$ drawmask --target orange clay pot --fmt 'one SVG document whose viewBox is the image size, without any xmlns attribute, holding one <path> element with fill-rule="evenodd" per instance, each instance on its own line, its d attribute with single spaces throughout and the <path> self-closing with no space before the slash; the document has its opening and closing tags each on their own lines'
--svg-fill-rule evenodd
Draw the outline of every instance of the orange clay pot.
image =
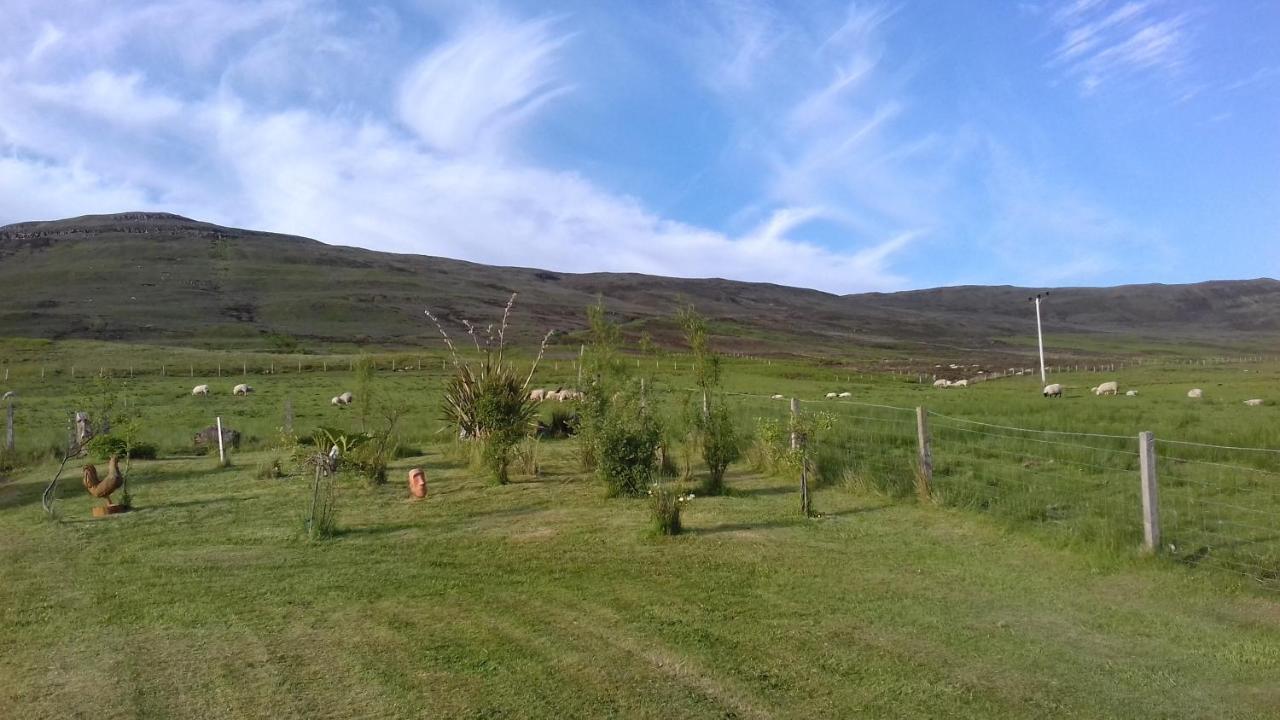
<svg viewBox="0 0 1280 720">
<path fill-rule="evenodd" d="M 427 485 L 424 472 L 419 468 L 414 468 L 409 473 L 408 482 L 409 492 L 413 498 L 421 499 L 427 497 Z"/>
</svg>

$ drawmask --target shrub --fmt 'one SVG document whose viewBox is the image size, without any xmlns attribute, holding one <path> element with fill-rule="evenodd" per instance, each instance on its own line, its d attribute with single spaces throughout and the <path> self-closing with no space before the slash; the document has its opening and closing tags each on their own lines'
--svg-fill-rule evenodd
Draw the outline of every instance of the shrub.
<svg viewBox="0 0 1280 720">
<path fill-rule="evenodd" d="M 741 454 L 738 435 L 726 404 L 719 402 L 708 413 L 702 422 L 701 433 L 703 458 L 709 471 L 704 487 L 705 493 L 718 494 L 723 491 L 725 474 L 730 463 L 738 459 Z"/>
<path fill-rule="evenodd" d="M 286 476 L 284 469 L 283 461 L 278 457 L 274 457 L 267 461 L 258 465 L 255 474 L 256 478 L 261 480 L 278 479 Z"/>
<path fill-rule="evenodd" d="M 681 508 L 683 504 L 694 499 L 694 494 L 682 495 L 675 491 L 668 483 L 654 483 L 650 488 L 648 493 L 650 498 L 650 524 L 651 530 L 654 534 L 671 536 L 680 534 L 682 530 L 681 517 Z"/>
<path fill-rule="evenodd" d="M 512 294 L 506 306 L 495 343 L 491 330 L 482 345 L 473 325 L 465 323 L 481 358 L 475 366 L 461 361 L 448 335 L 437 321 L 437 326 L 451 353 L 455 371 L 446 383 L 443 405 L 443 418 L 459 430 L 460 436 L 480 444 L 479 457 L 482 465 L 497 484 L 507 484 L 513 447 L 534 429 L 538 406 L 529 397 L 527 387 L 551 337 L 550 331 L 544 338 L 538 355 L 526 373 L 522 373 L 505 358 L 505 331 L 516 296 Z"/>
<path fill-rule="evenodd" d="M 615 406 L 599 420 L 595 427 L 593 444 L 596 458 L 596 474 L 605 486 L 608 497 L 640 495 L 655 473 L 657 462 L 657 450 L 661 440 L 661 428 L 656 418 L 633 402 L 624 402 Z"/>
<path fill-rule="evenodd" d="M 528 475 L 536 477 L 540 474 L 539 459 L 539 440 L 535 437 L 526 437 L 515 447 L 514 456 L 515 463 L 522 473 Z"/>
<path fill-rule="evenodd" d="M 125 438 L 114 435 L 99 435 L 90 439 L 86 446 L 88 453 L 98 460 L 105 460 L 114 455 L 125 458 L 144 460 L 154 460 L 158 454 L 155 444 L 140 442 L 129 443 Z"/>
</svg>

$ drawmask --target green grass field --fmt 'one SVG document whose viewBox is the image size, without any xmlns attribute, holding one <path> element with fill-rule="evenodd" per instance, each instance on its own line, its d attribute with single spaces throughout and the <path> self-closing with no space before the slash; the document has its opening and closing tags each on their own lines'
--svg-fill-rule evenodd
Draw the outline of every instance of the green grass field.
<svg viewBox="0 0 1280 720">
<path fill-rule="evenodd" d="M 817 442 L 816 519 L 800 518 L 794 479 L 734 465 L 727 497 L 696 498 L 685 511 L 683 536 L 651 538 L 643 500 L 606 500 L 596 482 L 578 468 L 572 441 L 542 441 L 538 474 L 495 488 L 457 459 L 439 422 L 440 355 L 404 355 L 409 371 L 379 373 L 377 387 L 411 404 L 400 435 L 407 452 L 426 453 L 396 461 L 388 485 L 341 480 L 336 538 L 308 544 L 301 533 L 307 479 L 257 480 L 289 398 L 300 433 L 320 424 L 353 427 L 355 415 L 327 403 L 353 381 L 345 369 L 290 371 L 283 356 L 276 375 L 249 375 L 255 395 L 233 399 L 234 376 L 162 377 L 152 371 L 157 356 L 126 346 L 54 343 L 7 347 L 22 465 L 0 483 L 0 717 L 1273 717 L 1280 713 L 1280 601 L 1274 585 L 1280 466 L 1270 454 L 1162 444 L 1161 471 L 1168 548 L 1158 558 L 1141 557 L 1135 435 L 1145 429 L 1164 439 L 1249 447 L 1280 448 L 1280 407 L 1245 408 L 1243 398 L 1276 398 L 1280 368 L 1273 365 L 1144 366 L 1109 374 L 1066 373 L 1067 398 L 1041 399 L 1038 377 L 1011 377 L 960 390 L 935 390 L 910 378 L 798 362 L 729 361 L 725 385 L 743 431 L 788 412 L 775 393 L 802 398 L 804 411 L 830 413 L 834 427 Z M 76 470 L 63 477 L 56 520 L 45 520 L 38 495 L 54 472 L 47 455 L 65 436 L 66 416 L 107 393 L 135 413 L 163 459 L 132 465 L 133 513 L 94 521 Z M 674 437 L 688 392 L 687 359 L 639 360 Z M 933 411 L 936 504 L 918 504 L 911 495 L 917 405 Z M 190 435 L 216 417 L 247 435 L 228 469 L 190 453 Z M 70 378 L 72 355 L 118 370 L 136 361 L 134 378 Z M 413 465 L 428 469 L 431 497 L 408 502 L 402 477 Z M 574 385 L 576 372 L 566 357 L 545 365 L 536 385 Z M 1139 390 L 1139 397 L 1095 398 L 1087 388 L 1109 378 Z M 176 353 L 206 370 L 240 355 Z M 1040 435 L 1010 428 L 1081 432 L 1118 438 Z M 200 381 L 216 386 L 208 399 L 188 395 Z M 821 401 L 825 392 L 846 390 L 850 401 Z M 1200 403 L 1184 397 L 1190 386 L 1206 389 Z"/>
</svg>

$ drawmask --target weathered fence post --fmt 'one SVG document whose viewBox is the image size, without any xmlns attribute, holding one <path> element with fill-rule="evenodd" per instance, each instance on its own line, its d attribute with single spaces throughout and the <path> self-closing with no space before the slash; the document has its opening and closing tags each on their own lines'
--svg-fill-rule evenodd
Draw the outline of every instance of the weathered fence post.
<svg viewBox="0 0 1280 720">
<path fill-rule="evenodd" d="M 15 406 L 12 400 L 8 403 L 7 414 L 7 422 L 5 442 L 6 451 L 13 452 L 16 446 L 15 437 Z"/>
<path fill-rule="evenodd" d="M 791 425 L 790 442 L 792 451 L 801 450 L 800 481 L 801 509 L 804 516 L 809 517 L 811 513 L 808 483 L 807 478 L 807 460 L 803 452 L 803 439 L 799 426 L 799 399 L 792 397 L 790 401 Z"/>
<path fill-rule="evenodd" d="M 216 425 L 218 437 L 218 442 L 220 465 L 225 465 L 226 462 L 225 457 L 225 450 L 224 446 L 222 425 L 220 415 L 216 419 Z"/>
<path fill-rule="evenodd" d="M 1144 431 L 1139 434 L 1139 451 L 1144 538 L 1142 550 L 1153 553 L 1158 552 L 1161 540 L 1160 535 L 1158 489 L 1156 466 L 1156 452 L 1154 434 L 1150 431 Z"/>
<path fill-rule="evenodd" d="M 283 424 L 284 432 L 291 435 L 293 431 L 293 420 L 294 416 L 292 403 L 290 398 L 287 397 L 284 402 L 284 413 Z"/>
<path fill-rule="evenodd" d="M 931 439 L 929 433 L 926 408 L 917 406 L 916 410 L 919 463 L 916 488 L 918 499 L 922 502 L 926 502 L 932 499 L 933 464 L 931 452 Z"/>
</svg>

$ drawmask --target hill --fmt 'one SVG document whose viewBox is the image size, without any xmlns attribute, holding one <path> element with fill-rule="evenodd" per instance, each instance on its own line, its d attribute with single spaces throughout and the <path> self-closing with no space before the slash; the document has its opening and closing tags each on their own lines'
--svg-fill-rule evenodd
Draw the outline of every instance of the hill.
<svg viewBox="0 0 1280 720">
<path fill-rule="evenodd" d="M 446 321 L 491 319 L 511 291 L 519 292 L 520 331 L 528 338 L 548 327 L 571 331 L 582 328 L 584 307 L 602 295 L 632 336 L 646 329 L 661 343 L 676 340 L 669 318 L 680 301 L 691 301 L 711 319 L 722 347 L 752 353 L 802 352 L 827 355 L 886 348 L 939 357 L 960 348 L 996 353 L 1026 354 L 1035 333 L 1027 297 L 1036 290 L 1009 286 L 943 288 L 905 292 L 841 295 L 771 284 L 610 273 L 571 274 L 529 268 L 497 267 L 444 258 L 394 254 L 326 244 L 300 237 L 222 227 L 169 214 L 135 212 L 0 226 L 0 334 L 11 336 L 104 339 L 174 343 L 275 345 L 416 344 L 436 335 L 422 310 L 429 307 Z M 1262 279 L 1193 284 L 1054 289 L 1046 310 L 1046 331 L 1076 352 L 1122 352 L 1126 348 L 1164 345 L 1172 351 L 1195 346 L 1271 350 L 1280 338 L 1280 281 Z"/>
</svg>

